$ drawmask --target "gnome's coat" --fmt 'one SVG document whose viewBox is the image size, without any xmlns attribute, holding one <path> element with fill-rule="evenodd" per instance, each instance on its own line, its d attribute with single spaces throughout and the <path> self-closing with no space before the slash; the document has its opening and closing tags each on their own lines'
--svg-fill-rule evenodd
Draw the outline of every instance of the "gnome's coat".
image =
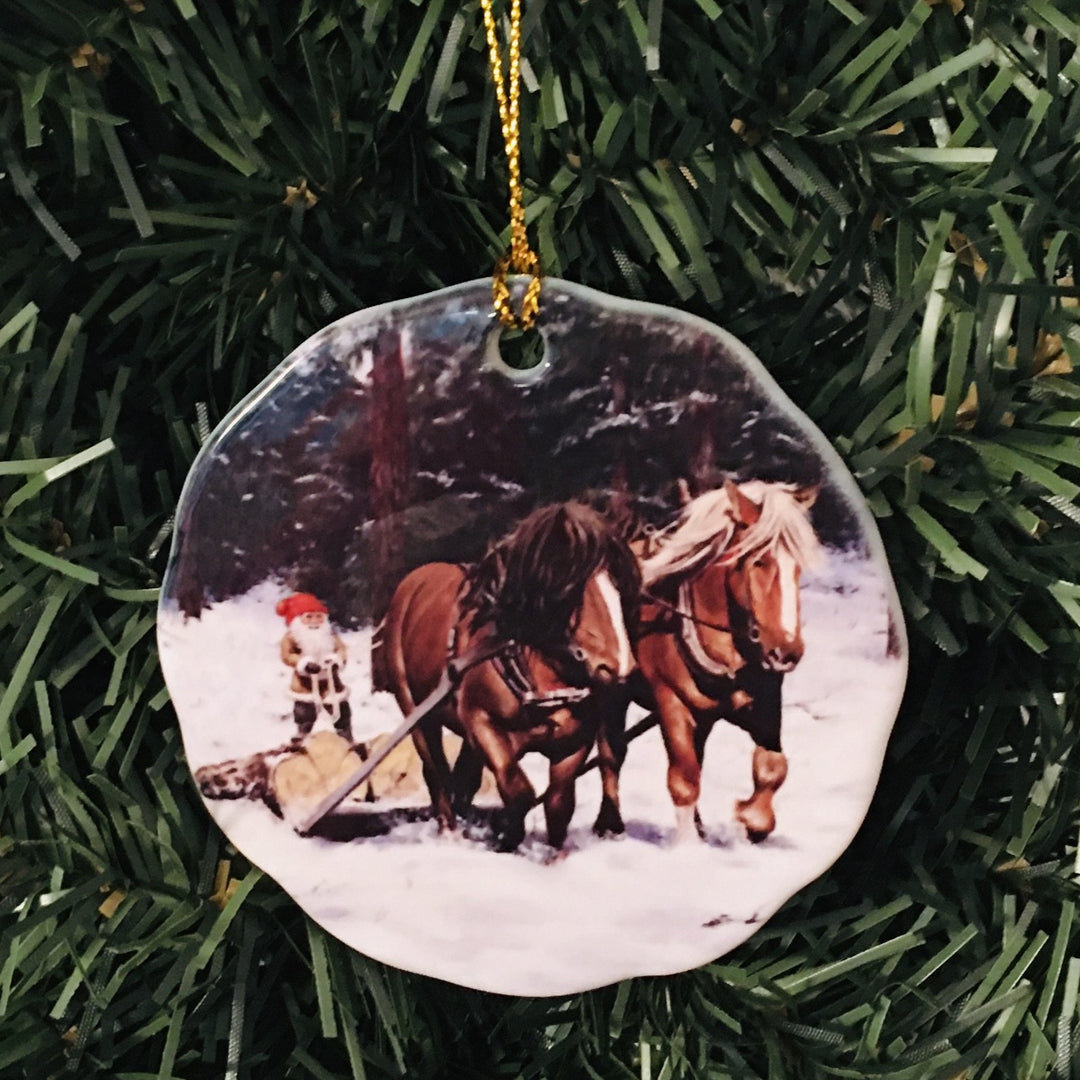
<svg viewBox="0 0 1080 1080">
<path fill-rule="evenodd" d="M 331 635 L 333 650 L 331 655 L 337 658 L 338 664 L 325 664 L 330 656 L 315 657 L 305 653 L 290 629 L 283 637 L 281 643 L 281 661 L 294 669 L 290 689 L 295 700 L 330 706 L 348 699 L 348 690 L 341 679 L 340 670 L 347 660 L 346 648 L 336 633 Z M 323 671 L 313 675 L 302 670 L 303 663 L 309 660 L 323 664 Z"/>
</svg>

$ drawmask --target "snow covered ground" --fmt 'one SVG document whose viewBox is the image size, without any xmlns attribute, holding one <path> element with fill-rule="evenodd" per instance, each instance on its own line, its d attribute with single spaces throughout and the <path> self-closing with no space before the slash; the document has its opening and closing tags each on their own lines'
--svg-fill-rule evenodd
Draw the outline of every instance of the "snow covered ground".
<svg viewBox="0 0 1080 1080">
<path fill-rule="evenodd" d="M 834 553 L 816 577 L 804 579 L 803 616 L 806 653 L 798 668 L 784 680 L 783 741 L 790 765 L 789 778 L 776 797 L 777 830 L 764 844 L 751 845 L 733 820 L 733 802 L 751 793 L 751 742 L 743 732 L 723 723 L 715 728 L 708 745 L 701 806 L 709 843 L 673 849 L 674 814 L 666 786 L 666 757 L 656 728 L 631 744 L 620 786 L 628 834 L 617 840 L 597 840 L 590 831 L 601 796 L 595 770 L 580 780 L 566 859 L 547 862 L 542 810 L 532 811 L 526 843 L 514 856 L 490 851 L 479 834 L 440 837 L 423 815 L 388 812 L 427 806 L 426 788 L 407 800 L 347 805 L 348 815 L 377 815 L 386 832 L 344 840 L 297 836 L 261 802 L 207 801 L 208 810 L 238 849 L 277 880 L 316 921 L 358 951 L 400 967 L 495 992 L 543 995 L 567 994 L 635 975 L 673 973 L 712 960 L 742 942 L 792 894 L 824 871 L 848 845 L 869 805 L 903 687 L 905 664 L 886 655 L 889 601 L 875 565 Z M 244 596 L 211 607 L 195 620 L 164 610 L 159 619 L 160 654 L 192 769 L 277 746 L 293 735 L 287 671 L 277 651 L 284 626 L 272 609 L 283 590 L 266 582 Z M 390 694 L 371 694 L 367 631 L 344 635 L 351 659 L 344 672 L 352 691 L 355 736 L 362 739 L 392 730 L 402 719 Z M 539 792 L 545 787 L 546 761 L 524 762 Z"/>
</svg>

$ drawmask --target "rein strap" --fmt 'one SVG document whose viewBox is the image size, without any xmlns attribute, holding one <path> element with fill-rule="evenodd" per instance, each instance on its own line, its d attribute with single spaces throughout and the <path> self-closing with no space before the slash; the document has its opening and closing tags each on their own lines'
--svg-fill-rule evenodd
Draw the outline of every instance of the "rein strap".
<svg viewBox="0 0 1080 1080">
<path fill-rule="evenodd" d="M 718 624 L 701 618 L 690 611 L 685 610 L 678 605 L 666 601 L 650 592 L 643 590 L 641 595 L 643 599 L 662 608 L 683 619 L 712 630 L 727 633 L 732 633 L 732 627 Z"/>
</svg>

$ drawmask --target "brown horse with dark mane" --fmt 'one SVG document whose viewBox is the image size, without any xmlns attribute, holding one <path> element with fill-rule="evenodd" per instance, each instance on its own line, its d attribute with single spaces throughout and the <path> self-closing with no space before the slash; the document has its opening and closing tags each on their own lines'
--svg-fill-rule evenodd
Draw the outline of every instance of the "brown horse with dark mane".
<svg viewBox="0 0 1080 1080">
<path fill-rule="evenodd" d="M 672 526 L 633 544 L 640 560 L 644 589 L 635 651 L 638 663 L 636 694 L 641 703 L 657 711 L 669 762 L 667 781 L 676 812 L 676 843 L 704 836 L 697 806 L 706 741 L 717 720 L 724 719 L 748 732 L 754 741 L 752 797 L 736 802 L 736 816 L 753 842 L 763 839 L 776 828 L 772 798 L 787 776 L 787 760 L 781 748 L 782 680 L 803 655 L 799 585 L 801 571 L 818 560 L 821 548 L 808 516 L 817 490 L 757 481 L 728 484 L 688 500 Z M 618 773 L 625 750 L 621 719 L 601 730 L 599 756 L 605 792 L 597 832 L 621 832 L 623 827 L 618 802 Z"/>
<path fill-rule="evenodd" d="M 571 502 L 536 509 L 471 568 L 436 562 L 416 568 L 399 584 L 389 607 L 375 671 L 376 685 L 392 691 L 406 716 L 438 686 L 451 659 L 463 672 L 453 694 L 421 720 L 412 733 L 441 830 L 455 828 L 457 811 L 470 805 L 485 765 L 493 772 L 503 803 L 498 841 L 501 850 L 514 850 L 524 837 L 526 814 L 537 796 L 519 761 L 526 752 L 537 751 L 550 759 L 549 786 L 543 798 L 549 845 L 562 848 L 575 804 L 575 779 L 594 743 L 600 722 L 610 707 L 604 693 L 628 678 L 634 663 L 629 630 L 635 618 L 641 580 L 636 560 L 626 543 L 602 516 L 583 504 Z M 444 726 L 463 736 L 464 744 L 451 774 L 441 738 Z"/>
</svg>

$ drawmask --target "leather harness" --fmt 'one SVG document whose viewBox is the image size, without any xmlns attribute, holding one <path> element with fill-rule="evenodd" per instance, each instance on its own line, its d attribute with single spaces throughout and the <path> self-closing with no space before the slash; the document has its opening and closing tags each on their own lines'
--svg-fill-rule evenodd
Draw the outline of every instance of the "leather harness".
<svg viewBox="0 0 1080 1080">
<path fill-rule="evenodd" d="M 675 604 L 646 592 L 643 598 L 661 608 L 664 614 L 650 622 L 644 630 L 645 634 L 672 633 L 680 656 L 698 692 L 704 697 L 719 704 L 732 694 L 735 673 L 709 659 L 711 665 L 707 668 L 697 659 L 704 651 L 696 628 L 700 626 L 725 632 L 733 632 L 733 628 L 712 623 L 694 615 L 689 594 L 690 580 L 683 580 L 679 590 L 679 603 Z M 780 731 L 782 719 L 780 692 L 782 675 L 761 668 L 747 669 L 740 678 L 739 688 L 749 692 L 753 709 L 737 707 L 724 715 L 728 721 L 748 732 L 756 745 L 765 749 L 782 752 Z"/>
<path fill-rule="evenodd" d="M 505 684 L 523 708 L 534 708 L 544 710 L 553 710 L 585 700 L 593 693 L 589 687 L 568 686 L 541 692 L 536 687 L 524 658 L 521 644 L 511 640 L 503 652 L 496 654 L 492 659 L 493 665 Z"/>
<path fill-rule="evenodd" d="M 591 696 L 592 690 L 587 686 L 568 686 L 546 691 L 539 691 L 529 671 L 523 652 L 525 646 L 513 639 L 481 642 L 459 657 L 455 655 L 457 640 L 457 624 L 451 630 L 448 645 L 448 658 L 447 670 L 451 680 L 451 693 L 455 693 L 460 681 L 468 671 L 482 663 L 490 661 L 507 688 L 523 708 L 554 710 L 584 701 Z"/>
<path fill-rule="evenodd" d="M 694 614 L 691 593 L 693 578 L 686 578 L 679 585 L 677 603 L 672 603 L 650 592 L 643 592 L 643 599 L 663 609 L 667 616 L 650 622 L 644 634 L 677 631 L 673 636 L 680 656 L 699 692 L 705 697 L 715 701 L 721 700 L 723 694 L 730 690 L 730 681 L 736 673 L 727 666 L 716 661 L 706 653 L 697 628 L 702 627 L 732 634 L 734 628 L 706 620 Z"/>
<path fill-rule="evenodd" d="M 674 636 L 678 651 L 697 689 L 705 697 L 718 702 L 728 690 L 735 672 L 726 665 L 717 662 L 706 653 L 697 628 L 702 627 L 732 634 L 734 628 L 706 620 L 694 614 L 691 593 L 693 578 L 686 578 L 679 585 L 677 603 L 672 603 L 648 591 L 641 593 L 644 600 L 662 609 L 666 614 L 644 626 L 641 636 L 679 629 Z M 457 658 L 453 657 L 457 639 L 456 624 L 447 643 L 454 689 L 467 670 L 489 660 L 504 683 L 523 708 L 553 710 L 581 702 L 592 695 L 589 686 L 569 686 L 542 692 L 537 689 L 524 658 L 522 644 L 513 639 L 488 644 Z"/>
</svg>

